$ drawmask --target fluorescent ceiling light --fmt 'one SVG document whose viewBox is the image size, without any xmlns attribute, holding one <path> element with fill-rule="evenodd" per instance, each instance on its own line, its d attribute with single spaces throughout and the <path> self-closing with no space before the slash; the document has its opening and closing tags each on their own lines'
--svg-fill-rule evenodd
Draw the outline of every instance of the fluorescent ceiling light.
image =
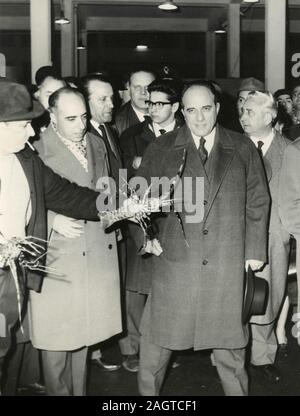
<svg viewBox="0 0 300 416">
<path fill-rule="evenodd" d="M 136 48 L 136 50 L 140 51 L 144 51 L 148 50 L 148 46 L 146 45 L 137 45 Z"/>
</svg>

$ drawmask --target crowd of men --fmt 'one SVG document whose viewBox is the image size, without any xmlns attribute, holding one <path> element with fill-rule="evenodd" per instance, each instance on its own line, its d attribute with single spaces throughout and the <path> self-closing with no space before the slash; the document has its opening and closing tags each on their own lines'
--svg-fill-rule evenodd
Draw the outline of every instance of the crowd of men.
<svg viewBox="0 0 300 416">
<path fill-rule="evenodd" d="M 271 382 L 279 382 L 282 376 L 275 364 L 278 351 L 286 348 L 287 340 L 284 329 L 288 306 L 286 291 L 291 235 L 297 239 L 300 232 L 299 213 L 300 178 L 297 169 L 300 159 L 300 116 L 300 85 L 290 93 L 283 88 L 272 95 L 258 79 L 243 79 L 231 115 L 222 107 L 223 97 L 220 85 L 211 81 L 196 80 L 185 83 L 175 77 L 157 74 L 145 68 L 137 68 L 130 73 L 120 97 L 107 73 L 92 73 L 80 79 L 64 79 L 50 66 L 37 70 L 36 84 L 30 91 L 20 84 L 4 79 L 0 80 L 0 234 L 3 239 L 34 237 L 47 241 L 45 261 L 46 273 L 17 267 L 21 297 L 19 302 L 10 264 L 2 263 L 0 270 L 0 375 L 2 394 L 15 395 L 22 384 L 50 395 L 86 395 L 86 367 L 90 361 L 105 371 L 118 371 L 120 365 L 106 361 L 101 351 L 101 342 L 116 336 L 122 355 L 122 366 L 128 371 L 138 373 L 139 394 L 159 395 L 173 351 L 177 352 L 171 363 L 176 367 L 178 351 L 189 349 L 200 350 L 209 349 L 226 395 L 247 395 L 249 391 L 247 367 L 245 361 L 247 349 L 251 352 L 251 367 L 262 377 Z M 175 201 L 173 209 L 153 218 L 146 249 L 142 229 L 136 222 L 121 222 L 108 233 L 103 229 L 97 213 L 97 201 L 101 195 L 118 199 L 120 169 L 127 169 L 127 178 L 143 177 L 150 186 L 152 177 L 173 179 L 180 167 L 183 200 Z M 265 315 L 252 316 L 249 325 L 242 321 L 245 272 L 249 267 L 269 283 L 269 295 Z M 203 197 L 200 203 L 196 194 L 199 177 L 204 179 Z M 117 195 L 107 186 L 106 177 L 115 180 Z M 196 200 L 204 214 L 200 219 L 192 213 L 200 208 L 192 203 Z M 22 318 L 20 323 L 18 307 L 22 302 Z M 156 246 L 159 240 L 162 251 Z"/>
</svg>

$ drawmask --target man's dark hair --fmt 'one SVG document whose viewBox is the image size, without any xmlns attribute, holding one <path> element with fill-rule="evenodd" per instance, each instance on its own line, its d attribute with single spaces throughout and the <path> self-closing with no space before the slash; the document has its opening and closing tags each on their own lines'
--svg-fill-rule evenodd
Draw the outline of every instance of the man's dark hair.
<svg viewBox="0 0 300 416">
<path fill-rule="evenodd" d="M 88 102 L 91 92 L 89 86 L 90 82 L 94 81 L 98 81 L 110 84 L 113 88 L 113 85 L 111 79 L 105 74 L 95 73 L 97 74 L 89 74 L 85 76 L 81 79 L 80 85 L 82 94 L 83 94 L 87 102 Z"/>
<path fill-rule="evenodd" d="M 49 109 L 52 110 L 52 109 L 57 107 L 57 103 L 61 95 L 65 95 L 72 94 L 76 95 L 84 100 L 84 98 L 82 94 L 78 89 L 69 87 L 68 86 L 59 89 L 49 96 Z"/>
<path fill-rule="evenodd" d="M 275 100 L 279 100 L 277 99 L 282 95 L 289 95 L 291 99 L 291 92 L 288 90 L 284 88 L 280 89 L 278 89 L 274 94 L 274 95 Z"/>
<path fill-rule="evenodd" d="M 221 102 L 222 95 L 221 94 L 220 90 L 217 89 L 212 81 L 200 80 L 196 80 L 186 83 L 183 89 L 181 99 L 181 101 L 183 97 L 187 90 L 194 86 L 205 87 L 213 94 L 214 98 L 214 103 L 216 104 Z"/>
<path fill-rule="evenodd" d="M 66 83 L 66 86 L 70 86 L 70 87 L 75 88 L 75 87 L 71 87 L 73 86 L 70 84 L 74 84 L 77 88 L 80 88 L 80 81 L 77 77 L 73 76 L 68 76 L 63 78 L 63 79 Z"/>
<path fill-rule="evenodd" d="M 180 83 L 175 80 L 171 79 L 165 79 L 161 78 L 161 79 L 154 80 L 148 87 L 148 91 L 149 93 L 154 92 L 159 92 L 164 93 L 167 95 L 168 99 L 172 104 L 180 101 L 180 95 L 181 91 L 180 87 Z"/>
<path fill-rule="evenodd" d="M 49 77 L 53 78 L 57 80 L 63 80 L 62 78 L 56 69 L 52 66 L 42 66 L 36 71 L 35 78 L 35 82 L 38 87 L 42 84 L 47 77 Z"/>
</svg>

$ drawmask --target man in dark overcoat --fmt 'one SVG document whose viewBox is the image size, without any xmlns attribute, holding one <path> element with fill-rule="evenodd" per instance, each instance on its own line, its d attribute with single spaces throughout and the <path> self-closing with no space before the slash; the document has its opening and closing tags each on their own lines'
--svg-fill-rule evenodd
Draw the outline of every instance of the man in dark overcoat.
<svg viewBox="0 0 300 416">
<path fill-rule="evenodd" d="M 148 86 L 149 98 L 149 118 L 143 122 L 129 128 L 123 133 L 120 139 L 120 145 L 123 152 L 123 158 L 125 167 L 127 170 L 128 179 L 134 176 L 141 162 L 147 147 L 161 135 L 179 128 L 182 124 L 182 120 L 178 114 L 180 96 L 180 92 L 178 82 L 172 79 L 156 79 Z M 151 282 L 152 268 L 152 256 L 147 255 L 141 256 L 138 252 L 144 242 L 139 240 L 140 230 L 138 224 L 128 224 L 127 249 L 126 288 L 126 305 L 127 325 L 128 335 L 121 342 L 123 350 L 128 356 L 126 362 L 123 362 L 123 366 L 131 371 L 135 370 L 138 371 L 138 362 L 139 340 L 140 336 L 139 329 L 141 319 L 146 299 Z"/>
<path fill-rule="evenodd" d="M 149 182 L 152 176 L 174 178 L 182 161 L 183 153 L 186 149 L 186 159 L 181 179 L 183 203 L 175 203 L 176 214 L 173 210 L 162 219 L 158 237 L 164 252 L 155 260 L 150 294 L 147 301 L 141 323 L 139 390 L 142 395 L 158 395 L 161 387 L 172 350 L 196 349 L 212 349 L 217 369 L 226 395 L 246 395 L 248 391 L 248 378 L 244 367 L 245 359 L 245 348 L 248 342 L 248 328 L 242 324 L 244 273 L 250 264 L 253 270 L 260 269 L 266 260 L 267 223 L 269 208 L 269 197 L 262 163 L 253 143 L 246 137 L 222 128 L 216 123 L 220 98 L 213 85 L 203 80 L 187 85 L 183 91 L 182 104 L 186 125 L 174 132 L 169 133 L 156 140 L 147 150 L 138 174 Z M 204 196 L 201 192 L 201 178 L 204 178 Z"/>
</svg>

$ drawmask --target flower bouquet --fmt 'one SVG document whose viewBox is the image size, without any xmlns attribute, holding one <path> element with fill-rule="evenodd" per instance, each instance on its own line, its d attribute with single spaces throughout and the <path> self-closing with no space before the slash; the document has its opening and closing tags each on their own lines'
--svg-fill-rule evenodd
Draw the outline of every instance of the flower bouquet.
<svg viewBox="0 0 300 416">
<path fill-rule="evenodd" d="M 55 271 L 48 267 L 47 268 L 41 264 L 41 260 L 47 253 L 44 247 L 41 243 L 48 243 L 44 240 L 39 238 L 29 236 L 24 238 L 20 238 L 14 237 L 9 239 L 5 238 L 0 231 L 0 268 L 9 268 L 13 277 L 16 290 L 17 297 L 19 318 L 21 326 L 21 330 L 23 333 L 23 328 L 21 322 L 21 300 L 20 287 L 18 278 L 17 265 L 25 269 L 43 272 L 50 272 L 55 274 Z"/>
</svg>

